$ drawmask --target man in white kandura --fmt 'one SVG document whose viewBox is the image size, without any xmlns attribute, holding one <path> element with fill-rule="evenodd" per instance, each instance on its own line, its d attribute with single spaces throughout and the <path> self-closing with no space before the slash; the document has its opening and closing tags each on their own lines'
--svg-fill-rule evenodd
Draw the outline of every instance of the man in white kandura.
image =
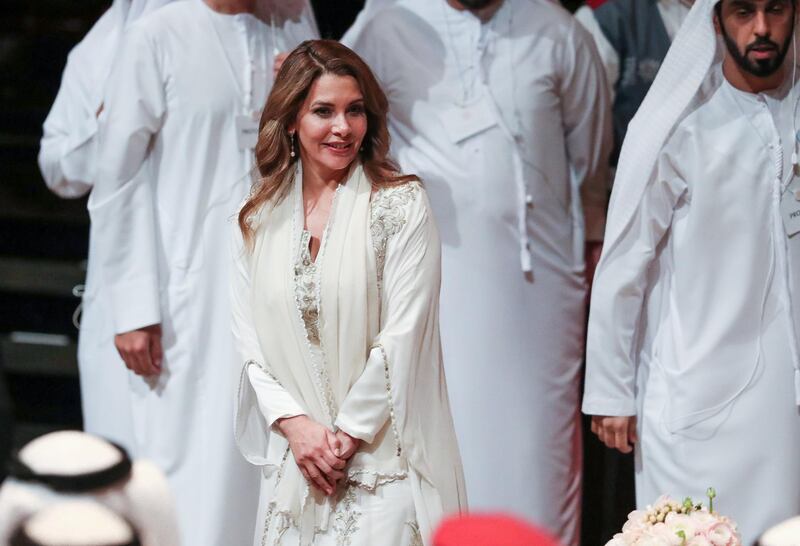
<svg viewBox="0 0 800 546">
<path fill-rule="evenodd" d="M 608 156 L 611 139 L 608 92 L 592 39 L 563 8 L 547 0 L 398 0 L 375 14 L 363 27 L 353 46 L 368 61 L 385 88 L 390 101 L 390 125 L 395 153 L 404 171 L 417 173 L 424 180 L 442 236 L 443 249 L 441 319 L 443 347 L 453 413 L 464 463 L 471 508 L 508 509 L 546 526 L 566 544 L 578 543 L 581 472 L 579 413 L 579 386 L 584 344 L 586 279 L 584 253 L 586 240 L 598 240 L 604 231 Z"/>
<path fill-rule="evenodd" d="M 278 7 L 298 11 L 285 13 L 255 0 L 190 0 L 169 5 L 141 19 L 127 31 L 111 77 L 101 121 L 99 162 L 89 206 L 109 300 L 116 345 L 127 366 L 140 377 L 131 376 L 130 385 L 136 455 L 153 460 L 166 474 L 175 493 L 182 542 L 195 545 L 249 544 L 254 530 L 259 475 L 238 455 L 233 439 L 233 374 L 229 364 L 235 360 L 228 308 L 228 241 L 225 224 L 249 190 L 258 116 L 272 81 L 273 53 L 290 48 L 316 32 L 300 1 Z"/>
<path fill-rule="evenodd" d="M 593 429 L 608 446 L 628 453 L 634 443 L 637 453 L 637 505 L 652 503 L 660 494 L 701 498 L 709 485 L 717 489 L 716 509 L 739 522 L 744 544 L 750 544 L 768 527 L 800 511 L 800 432 L 796 297 L 800 262 L 800 182 L 797 177 L 797 70 L 794 51 L 795 0 L 698 0 L 684 23 L 651 90 L 631 124 L 622 150 L 611 206 L 604 254 L 596 276 L 589 325 L 586 390 L 582 411 L 593 416 Z"/>
<path fill-rule="evenodd" d="M 55 193 L 64 198 L 80 198 L 90 191 L 97 163 L 97 141 L 98 117 L 102 110 L 102 95 L 123 31 L 138 17 L 165 4 L 171 0 L 115 0 L 111 8 L 104 13 L 84 38 L 69 54 L 58 94 L 44 125 L 38 163 L 46 184 Z M 96 245 L 97 233 L 90 233 L 88 269 L 83 297 L 78 348 L 83 424 L 85 431 L 110 439 L 132 451 L 133 446 L 127 372 L 114 345 L 108 307 L 102 295 L 105 291 L 101 277 Z"/>
</svg>

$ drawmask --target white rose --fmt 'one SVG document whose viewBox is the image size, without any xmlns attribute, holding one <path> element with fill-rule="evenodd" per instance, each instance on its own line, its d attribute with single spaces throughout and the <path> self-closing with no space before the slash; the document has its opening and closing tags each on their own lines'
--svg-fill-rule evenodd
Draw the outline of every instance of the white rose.
<svg viewBox="0 0 800 546">
<path fill-rule="evenodd" d="M 651 527 L 646 536 L 653 537 L 660 544 L 667 546 L 680 546 L 683 542 L 683 538 L 676 534 L 677 533 L 665 523 L 659 523 Z"/>
<path fill-rule="evenodd" d="M 704 510 L 702 511 L 693 512 L 691 515 L 693 521 L 696 529 L 708 530 L 710 527 L 719 522 L 719 518 L 715 516 Z"/>
<path fill-rule="evenodd" d="M 622 532 L 630 544 L 631 543 L 635 542 L 650 526 L 646 519 L 646 514 L 642 511 L 633 511 L 629 516 L 622 528 Z"/>
<path fill-rule="evenodd" d="M 627 544 L 636 544 L 639 539 L 646 533 L 647 529 L 645 526 L 640 528 L 630 528 L 623 531 L 622 536 Z"/>
<path fill-rule="evenodd" d="M 712 546 L 712 544 L 709 540 L 705 535 L 700 534 L 694 536 L 686 542 L 686 546 Z"/>
<path fill-rule="evenodd" d="M 622 533 L 618 533 L 608 542 L 607 542 L 605 546 L 629 546 L 633 543 L 628 542 L 625 537 Z"/>
<path fill-rule="evenodd" d="M 671 546 L 671 543 L 662 537 L 651 534 L 644 534 L 639 540 L 636 544 L 636 546 Z"/>
<path fill-rule="evenodd" d="M 667 515 L 665 523 L 672 532 L 679 537 L 681 532 L 687 541 L 694 536 L 698 531 L 698 527 L 693 516 L 675 513 L 674 512 Z"/>
</svg>

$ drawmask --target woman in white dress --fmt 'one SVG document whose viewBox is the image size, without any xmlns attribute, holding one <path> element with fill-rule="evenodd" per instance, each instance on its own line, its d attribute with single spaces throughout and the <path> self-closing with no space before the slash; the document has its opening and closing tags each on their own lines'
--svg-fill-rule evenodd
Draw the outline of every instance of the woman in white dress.
<svg viewBox="0 0 800 546">
<path fill-rule="evenodd" d="M 279 72 L 261 118 L 256 156 L 260 178 L 241 210 L 234 233 L 233 329 L 241 359 L 235 438 L 246 459 L 263 468 L 256 545 L 429 545 L 431 532 L 442 517 L 466 509 L 462 469 L 451 418 L 441 358 L 438 321 L 440 274 L 440 243 L 425 192 L 415 176 L 400 174 L 388 155 L 387 100 L 369 68 L 355 53 L 335 41 L 306 41 L 289 55 Z"/>
</svg>

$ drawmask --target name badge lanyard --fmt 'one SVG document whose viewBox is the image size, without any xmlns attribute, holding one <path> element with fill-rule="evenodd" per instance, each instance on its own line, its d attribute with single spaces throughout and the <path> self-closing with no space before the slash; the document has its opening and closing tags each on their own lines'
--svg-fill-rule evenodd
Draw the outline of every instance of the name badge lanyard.
<svg viewBox="0 0 800 546">
<path fill-rule="evenodd" d="M 788 302 L 785 313 L 790 325 L 790 350 L 792 354 L 794 373 L 794 381 L 796 404 L 800 407 L 800 356 L 797 346 L 795 321 L 792 313 L 791 292 L 789 278 L 789 263 L 786 247 L 782 237 L 775 237 L 775 258 L 783 273 L 780 285 L 781 298 Z M 781 171 L 778 185 L 779 213 L 784 216 L 783 208 L 785 195 L 791 185 L 791 181 L 794 176 L 795 165 L 791 164 L 786 177 Z M 736 93 L 729 91 L 742 115 L 752 127 L 766 148 L 770 144 L 763 137 L 750 117 L 746 116 L 743 108 Z M 776 163 L 783 170 L 783 149 L 779 139 L 779 146 L 777 152 L 778 159 Z M 786 218 L 782 218 L 786 227 Z M 796 134 L 791 137 L 797 139 Z M 792 142 L 793 146 L 796 146 L 796 142 Z"/>
<path fill-rule="evenodd" d="M 494 101 L 490 99 L 488 87 L 485 81 L 483 87 L 484 97 L 490 104 L 500 127 L 510 140 L 513 146 L 512 163 L 515 184 L 517 188 L 517 212 L 518 242 L 520 250 L 520 266 L 524 274 L 532 273 L 532 262 L 531 241 L 528 231 L 528 216 L 534 205 L 532 196 L 528 189 L 525 176 L 521 146 L 522 142 L 522 130 L 521 115 L 517 106 L 515 88 L 512 29 L 513 18 L 512 3 L 506 2 L 499 10 L 504 10 L 508 5 L 507 34 L 509 41 L 509 74 L 511 85 L 514 116 L 516 127 L 512 129 L 506 122 Z M 442 2 L 442 8 L 450 47 L 453 52 L 462 92 L 461 100 L 455 103 L 462 108 L 467 108 L 472 101 L 481 68 L 481 61 L 488 47 L 488 40 L 479 39 L 470 50 L 473 55 L 472 78 L 468 81 L 455 42 L 446 8 Z M 492 19 L 492 26 L 496 22 L 500 13 L 496 13 Z M 543 175 L 542 180 L 548 180 Z"/>
<path fill-rule="evenodd" d="M 795 87 L 797 83 L 797 70 L 796 47 L 793 38 L 793 66 L 790 97 L 792 125 L 791 129 L 792 149 L 788 180 L 781 188 L 781 211 L 784 216 L 784 223 L 789 237 L 796 236 L 799 231 L 797 217 L 800 213 L 800 190 L 797 183 L 798 155 L 798 146 L 800 142 L 800 133 L 797 129 L 797 106 L 799 102 L 795 96 Z M 800 350 L 797 344 L 797 326 L 793 310 L 793 299 L 797 295 L 793 293 L 790 279 L 795 272 L 791 272 L 791 263 L 788 246 L 790 243 L 786 242 L 784 272 L 785 270 L 785 280 L 783 284 L 787 301 L 787 315 L 790 327 L 789 337 L 791 341 L 790 346 L 794 367 L 794 381 L 796 404 L 800 407 Z"/>
<path fill-rule="evenodd" d="M 207 14 L 216 38 L 224 57 L 232 78 L 240 94 L 243 99 L 244 113 L 253 116 L 254 112 L 253 104 L 254 100 L 253 94 L 254 64 L 253 56 L 250 51 L 249 43 L 245 34 L 245 49 L 247 70 L 246 70 L 243 78 L 236 74 L 235 66 L 223 39 L 211 14 Z"/>
<path fill-rule="evenodd" d="M 270 25 L 272 52 L 274 57 L 280 54 L 282 50 L 278 43 L 278 34 L 276 30 L 275 19 L 274 13 L 270 13 Z"/>
</svg>

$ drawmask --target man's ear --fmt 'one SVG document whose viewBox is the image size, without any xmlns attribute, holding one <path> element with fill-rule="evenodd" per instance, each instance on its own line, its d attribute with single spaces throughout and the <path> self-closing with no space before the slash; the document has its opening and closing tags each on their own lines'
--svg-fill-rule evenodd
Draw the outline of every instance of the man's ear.
<svg viewBox="0 0 800 546">
<path fill-rule="evenodd" d="M 713 18 L 712 18 L 715 31 L 717 35 L 722 35 L 721 23 L 720 20 L 719 16 L 720 10 L 714 8 L 713 13 Z"/>
</svg>

